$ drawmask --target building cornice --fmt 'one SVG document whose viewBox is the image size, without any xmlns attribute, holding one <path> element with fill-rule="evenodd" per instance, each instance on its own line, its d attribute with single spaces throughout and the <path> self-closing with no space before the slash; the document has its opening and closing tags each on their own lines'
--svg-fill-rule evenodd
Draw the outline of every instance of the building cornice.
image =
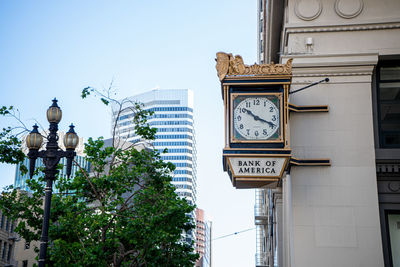
<svg viewBox="0 0 400 267">
<path fill-rule="evenodd" d="M 400 19 L 395 19 L 395 21 L 382 21 L 371 23 L 372 22 L 366 23 L 357 23 L 337 24 L 309 25 L 311 24 L 288 24 L 284 25 L 282 45 L 287 43 L 288 38 L 289 40 L 289 35 L 293 34 L 314 33 L 344 32 L 365 31 L 372 31 L 387 30 L 400 29 Z M 285 47 L 281 47 L 282 51 L 285 51 Z"/>
<path fill-rule="evenodd" d="M 396 20 L 398 21 L 392 22 L 387 22 L 365 23 L 343 24 L 336 24 L 314 25 L 311 26 L 306 24 L 285 24 L 285 34 L 292 33 L 305 33 L 328 32 L 352 31 L 384 30 L 387 29 L 400 29 L 400 19 Z"/>
<path fill-rule="evenodd" d="M 282 55 L 281 58 L 282 62 L 286 62 L 289 58 L 293 58 L 292 69 L 292 77 L 300 77 L 341 76 L 371 76 L 374 68 L 378 61 L 378 54 L 370 53 L 367 54 L 363 53 L 358 54 L 336 54 L 326 55 L 304 54 L 290 54 Z"/>
</svg>

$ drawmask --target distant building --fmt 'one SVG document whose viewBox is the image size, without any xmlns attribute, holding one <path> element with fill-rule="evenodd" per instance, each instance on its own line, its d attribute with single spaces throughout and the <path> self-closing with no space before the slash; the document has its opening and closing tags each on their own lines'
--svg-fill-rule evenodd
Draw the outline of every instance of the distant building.
<svg viewBox="0 0 400 267">
<path fill-rule="evenodd" d="M 197 165 L 196 167 L 197 156 L 195 135 L 193 113 L 193 92 L 188 89 L 166 89 L 162 90 L 154 90 L 133 96 L 128 98 L 129 102 L 124 105 L 118 117 L 119 107 L 113 105 L 113 112 L 112 127 L 116 126 L 116 132 L 119 137 L 133 143 L 137 143 L 141 141 L 140 137 L 135 134 L 133 121 L 134 111 L 132 108 L 132 103 L 139 102 L 143 104 L 143 109 L 155 112 L 147 121 L 151 127 L 157 128 L 156 140 L 151 144 L 156 150 L 163 151 L 167 148 L 167 152 L 161 154 L 162 160 L 170 162 L 174 164 L 176 168 L 173 174 L 173 179 L 172 183 L 176 189 L 176 193 L 181 197 L 185 198 L 190 204 L 195 204 L 197 196 Z M 189 242 L 194 240 L 194 232 L 187 235 Z M 192 216 L 194 220 L 194 214 Z"/>
<path fill-rule="evenodd" d="M 205 219 L 204 210 L 196 208 L 196 233 L 195 252 L 199 254 L 200 256 L 195 265 L 197 267 L 211 267 L 212 252 L 211 248 L 211 244 L 212 222 Z"/>
</svg>

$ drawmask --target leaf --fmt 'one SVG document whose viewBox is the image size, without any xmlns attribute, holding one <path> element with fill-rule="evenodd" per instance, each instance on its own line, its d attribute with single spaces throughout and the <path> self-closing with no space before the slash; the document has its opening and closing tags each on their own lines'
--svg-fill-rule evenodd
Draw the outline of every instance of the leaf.
<svg viewBox="0 0 400 267">
<path fill-rule="evenodd" d="M 109 103 L 109 101 L 104 98 L 101 98 L 101 101 L 106 105 L 110 104 Z"/>
<path fill-rule="evenodd" d="M 89 94 L 90 96 L 91 91 L 93 91 L 93 89 L 89 86 L 87 87 L 85 87 L 82 91 L 81 98 L 83 99 L 87 97 Z"/>
</svg>

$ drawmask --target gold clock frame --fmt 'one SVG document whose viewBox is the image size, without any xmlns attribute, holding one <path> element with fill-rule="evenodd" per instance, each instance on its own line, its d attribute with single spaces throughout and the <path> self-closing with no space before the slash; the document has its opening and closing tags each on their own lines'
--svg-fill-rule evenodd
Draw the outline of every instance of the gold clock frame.
<svg viewBox="0 0 400 267">
<path fill-rule="evenodd" d="M 283 143 L 283 132 L 284 128 L 283 121 L 284 112 L 283 101 L 283 92 L 253 92 L 245 93 L 239 92 L 241 93 L 231 93 L 230 113 L 229 117 L 230 121 L 230 142 L 233 143 L 267 143 L 265 142 L 272 143 Z M 256 139 L 248 140 L 236 139 L 234 136 L 234 120 L 233 115 L 234 109 L 233 104 L 234 106 L 234 100 L 239 96 L 276 96 L 279 100 L 280 105 L 279 106 L 279 118 L 280 116 L 279 137 L 276 139 Z"/>
<path fill-rule="evenodd" d="M 273 81 L 284 78 L 284 79 L 288 79 L 288 76 L 280 76 L 268 77 L 271 81 L 258 83 L 255 85 L 270 86 L 274 86 L 279 85 L 283 86 L 283 92 L 250 92 L 242 93 L 249 95 L 254 93 L 255 95 L 270 94 L 282 94 L 281 111 L 281 128 L 283 132 L 282 136 L 282 140 L 278 141 L 264 140 L 243 140 L 240 142 L 232 142 L 230 135 L 230 130 L 233 134 L 231 127 L 233 127 L 233 122 L 231 117 L 233 106 L 233 102 L 229 100 L 229 94 L 233 95 L 236 94 L 242 94 L 240 93 L 229 93 L 230 86 L 242 85 L 254 85 L 254 83 L 229 83 L 229 80 L 222 82 L 222 86 L 224 105 L 225 139 L 225 143 L 224 150 L 232 150 L 230 143 L 237 144 L 243 143 L 244 144 L 255 143 L 262 144 L 262 143 L 266 144 L 270 143 L 271 144 L 283 143 L 283 147 L 276 150 L 290 150 L 289 143 L 288 132 L 289 128 L 288 124 L 289 120 L 289 106 L 288 99 L 290 86 L 291 82 Z"/>
</svg>

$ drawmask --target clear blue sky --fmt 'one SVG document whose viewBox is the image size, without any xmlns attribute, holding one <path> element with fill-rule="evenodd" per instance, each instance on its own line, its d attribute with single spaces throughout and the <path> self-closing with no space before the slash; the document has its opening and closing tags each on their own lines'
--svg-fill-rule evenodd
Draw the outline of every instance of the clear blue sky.
<svg viewBox="0 0 400 267">
<path fill-rule="evenodd" d="M 34 124 L 34 118 L 47 127 L 45 113 L 53 98 L 57 97 L 64 114 L 59 128 L 64 131 L 71 122 L 75 124 L 78 135 L 85 138 L 103 136 L 110 137 L 110 112 L 95 100 L 80 100 L 80 91 L 87 86 L 106 88 L 113 79 L 118 99 L 156 88 L 191 88 L 195 95 L 195 126 L 197 137 L 198 159 L 198 204 L 213 221 L 213 238 L 254 227 L 253 209 L 254 205 L 254 190 L 237 190 L 233 188 L 227 174 L 222 172 L 223 122 L 223 105 L 219 80 L 216 75 L 214 58 L 216 52 L 223 51 L 242 55 L 247 65 L 256 62 L 257 28 L 256 1 L 229 0 L 177 1 L 141 1 L 137 0 L 123 1 L 70 1 L 0 1 L 0 105 L 13 105 L 20 110 L 22 119 L 29 125 Z M 254 266 L 255 250 L 255 230 L 213 241 L 213 263 L 215 267 L 239 267 Z M 15 167 L 0 165 L 0 187 L 13 184 Z M 0 119 L 0 127 L 7 126 L 12 122 Z"/>
</svg>

